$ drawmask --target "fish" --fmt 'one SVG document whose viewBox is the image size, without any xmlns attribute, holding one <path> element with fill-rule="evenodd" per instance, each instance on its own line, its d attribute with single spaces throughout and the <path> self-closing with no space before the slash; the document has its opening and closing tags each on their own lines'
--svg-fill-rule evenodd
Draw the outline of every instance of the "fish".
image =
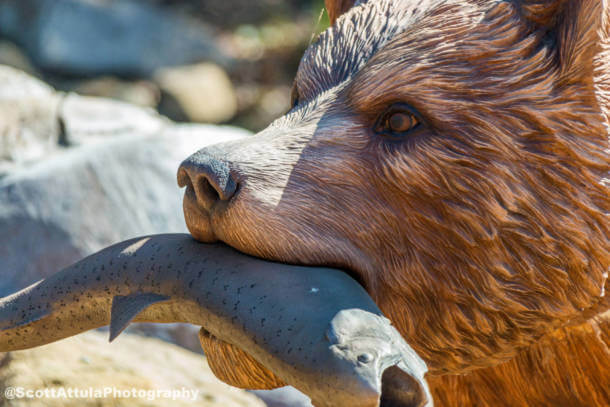
<svg viewBox="0 0 610 407">
<path fill-rule="evenodd" d="M 342 270 L 324 267 L 298 266 L 268 261 L 249 256 L 223 244 L 202 244 L 187 234 L 159 234 L 131 239 L 106 248 L 22 290 L 0 300 L 0 352 L 16 351 L 39 346 L 109 324 L 109 340 L 115 340 L 131 322 L 186 323 L 201 326 L 202 341 L 211 337 L 238 349 L 273 375 L 280 382 L 291 385 L 310 397 L 315 407 L 353 406 L 358 407 L 394 406 L 432 406 L 432 399 L 425 378 L 426 364 L 405 341 L 359 283 Z"/>
</svg>

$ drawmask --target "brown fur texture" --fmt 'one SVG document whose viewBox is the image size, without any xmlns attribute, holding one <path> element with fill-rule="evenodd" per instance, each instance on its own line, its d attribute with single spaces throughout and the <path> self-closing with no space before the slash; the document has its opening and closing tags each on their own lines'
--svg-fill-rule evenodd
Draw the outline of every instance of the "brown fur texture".
<svg viewBox="0 0 610 407">
<path fill-rule="evenodd" d="M 209 211 L 196 187 L 185 195 L 185 215 L 192 234 L 203 241 L 221 240 L 251 255 L 285 262 L 343 267 L 357 277 L 415 350 L 427 361 L 438 405 L 589 405 L 608 406 L 608 322 L 599 316 L 608 309 L 609 234 L 608 215 L 610 211 L 608 132 L 610 121 L 610 10 L 605 0 L 444 0 L 361 0 L 339 16 L 349 2 L 326 1 L 334 24 L 306 51 L 295 79 L 295 107 L 261 134 L 245 141 L 208 148 L 209 153 L 227 162 L 240 189 L 236 196 Z M 420 113 L 422 125 L 400 142 L 388 140 L 371 130 L 388 105 L 406 102 Z"/>
<path fill-rule="evenodd" d="M 355 0 L 325 0 L 325 4 L 327 12 L 329 16 L 330 23 L 333 24 L 339 16 L 345 12 L 353 6 Z"/>
<path fill-rule="evenodd" d="M 232 386 L 245 389 L 271 389 L 286 386 L 285 383 L 257 361 L 250 355 L 239 348 L 229 344 L 216 338 L 202 328 L 199 333 L 199 339 L 203 349 L 207 357 L 208 364 L 215 375 L 220 378 L 226 383 Z"/>
<path fill-rule="evenodd" d="M 433 391 L 436 406 L 501 406 L 524 407 L 571 406 L 607 406 L 610 399 L 610 322 L 610 312 L 606 312 L 581 325 L 561 328 L 547 335 L 510 361 L 491 368 L 481 369 L 466 375 L 427 376 Z"/>
</svg>

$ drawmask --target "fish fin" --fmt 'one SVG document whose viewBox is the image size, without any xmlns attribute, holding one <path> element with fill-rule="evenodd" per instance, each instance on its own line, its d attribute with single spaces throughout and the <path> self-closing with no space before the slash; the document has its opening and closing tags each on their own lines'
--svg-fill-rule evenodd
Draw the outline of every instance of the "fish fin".
<svg viewBox="0 0 610 407">
<path fill-rule="evenodd" d="M 111 310 L 110 333 L 109 341 L 111 342 L 118 337 L 134 318 L 149 306 L 155 303 L 169 300 L 169 297 L 152 293 L 138 293 L 125 296 L 116 296 L 113 298 Z"/>
</svg>

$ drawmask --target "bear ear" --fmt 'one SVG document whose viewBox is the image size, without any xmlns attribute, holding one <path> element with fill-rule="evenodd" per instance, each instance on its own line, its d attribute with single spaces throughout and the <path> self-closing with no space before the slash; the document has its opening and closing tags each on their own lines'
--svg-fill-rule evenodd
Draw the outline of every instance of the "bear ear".
<svg viewBox="0 0 610 407">
<path fill-rule="evenodd" d="M 541 32 L 544 36 L 544 40 L 554 48 L 559 68 L 559 81 L 561 85 L 568 85 L 584 81 L 592 80 L 596 66 L 596 57 L 610 42 L 610 8 L 608 0 L 515 0 L 522 16 L 534 31 Z"/>
<path fill-rule="evenodd" d="M 325 6 L 327 10 L 329 17 L 331 26 L 335 22 L 337 18 L 351 8 L 357 0 L 325 0 Z"/>
</svg>

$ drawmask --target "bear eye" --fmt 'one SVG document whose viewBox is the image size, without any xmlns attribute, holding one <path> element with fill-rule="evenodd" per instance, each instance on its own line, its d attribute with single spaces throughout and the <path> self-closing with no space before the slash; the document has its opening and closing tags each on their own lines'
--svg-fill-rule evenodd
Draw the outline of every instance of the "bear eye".
<svg viewBox="0 0 610 407">
<path fill-rule="evenodd" d="M 299 102 L 299 97 L 297 84 L 295 79 L 292 87 L 290 96 L 291 98 L 290 107 L 291 109 L 297 106 Z"/>
<path fill-rule="evenodd" d="M 420 126 L 420 120 L 410 107 L 402 104 L 398 104 L 392 106 L 381 115 L 375 127 L 375 131 L 380 134 L 396 137 L 400 137 Z"/>
</svg>

